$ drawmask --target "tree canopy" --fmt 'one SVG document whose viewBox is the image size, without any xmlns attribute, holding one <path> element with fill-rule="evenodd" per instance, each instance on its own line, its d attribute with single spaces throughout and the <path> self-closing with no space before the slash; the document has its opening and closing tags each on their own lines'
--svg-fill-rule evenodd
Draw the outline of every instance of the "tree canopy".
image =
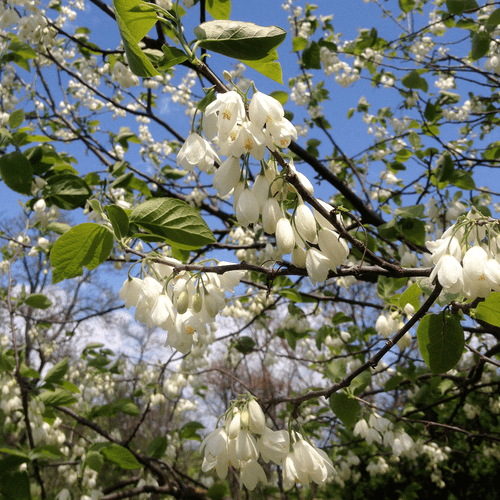
<svg viewBox="0 0 500 500">
<path fill-rule="evenodd" d="M 335 2 L 266 4 L 241 5 L 230 0 L 7 1 L 0 4 L 0 172 L 3 199 L 20 198 L 18 218 L 2 221 L 0 276 L 0 500 L 161 498 L 190 499 L 255 498 L 497 498 L 500 451 L 500 291 L 499 164 L 500 2 L 468 0 L 349 1 L 351 12 L 337 23 Z"/>
</svg>

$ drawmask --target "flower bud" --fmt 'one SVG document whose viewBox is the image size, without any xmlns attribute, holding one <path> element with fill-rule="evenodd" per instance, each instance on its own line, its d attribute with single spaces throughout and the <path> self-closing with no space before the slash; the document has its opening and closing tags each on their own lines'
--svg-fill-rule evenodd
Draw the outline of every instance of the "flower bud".
<svg viewBox="0 0 500 500">
<path fill-rule="evenodd" d="M 295 223 L 297 231 L 301 237 L 310 242 L 313 243 L 316 241 L 317 236 L 316 225 L 316 221 L 312 212 L 305 204 L 300 204 L 297 208 L 295 215 Z"/>
<path fill-rule="evenodd" d="M 203 300 L 202 295 L 198 292 L 196 292 L 193 298 L 192 305 L 192 311 L 197 314 L 202 310 L 203 304 Z"/>
<path fill-rule="evenodd" d="M 279 251 L 283 254 L 287 254 L 291 253 L 293 249 L 295 244 L 295 240 L 293 230 L 289 220 L 285 217 L 281 217 L 276 226 L 276 240 Z"/>
<path fill-rule="evenodd" d="M 189 304 L 189 295 L 187 291 L 183 291 L 179 296 L 177 300 L 177 310 L 178 314 L 183 314 L 187 311 Z"/>
<path fill-rule="evenodd" d="M 276 230 L 276 226 L 279 219 L 282 215 L 282 212 L 278 202 L 275 198 L 271 197 L 266 200 L 263 206 L 262 211 L 262 218 L 263 228 L 266 233 L 270 234 L 274 234 Z"/>
</svg>

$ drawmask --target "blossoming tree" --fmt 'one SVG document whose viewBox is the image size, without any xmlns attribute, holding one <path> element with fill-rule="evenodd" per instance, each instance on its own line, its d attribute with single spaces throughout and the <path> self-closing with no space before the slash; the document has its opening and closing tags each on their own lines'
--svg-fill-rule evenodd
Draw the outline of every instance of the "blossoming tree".
<svg viewBox="0 0 500 500">
<path fill-rule="evenodd" d="M 23 196 L 24 228 L 3 230 L 1 376 L 0 498 L 114 499 L 125 498 L 235 498 L 245 488 L 257 498 L 302 498 L 301 489 L 318 498 L 375 496 L 417 498 L 422 487 L 428 498 L 445 490 L 458 499 L 499 490 L 492 480 L 499 461 L 500 231 L 495 216 L 500 143 L 497 139 L 500 60 L 500 2 L 401 0 L 397 3 L 359 2 L 358 7 L 380 15 L 349 40 L 328 10 L 288 0 L 281 6 L 290 24 L 285 27 L 231 19 L 231 0 L 169 1 L 114 0 L 112 6 L 100 1 L 7 1 L 1 4 L 0 172 L 4 187 Z M 61 352 L 51 332 L 59 327 L 51 315 L 65 279 L 84 283 L 89 272 L 110 276 L 109 262 L 124 274 L 119 299 L 136 314 L 133 321 L 163 336 L 157 364 L 116 357 L 104 342 L 88 344 L 81 353 Z M 75 23 L 88 12 L 122 39 L 115 49 L 104 49 L 102 34 Z M 286 88 L 277 50 L 294 52 L 297 62 Z M 211 421 L 204 412 L 222 389 L 231 397 Z M 185 108 L 186 121 L 161 112 L 164 96 Z M 349 101 L 347 116 L 331 115 L 330 95 Z M 355 123 L 356 139 L 338 139 L 350 120 Z M 38 259 L 37 280 L 30 273 L 29 259 Z M 24 264 L 27 278 L 14 279 Z M 74 214 L 71 224 L 60 210 Z"/>
</svg>

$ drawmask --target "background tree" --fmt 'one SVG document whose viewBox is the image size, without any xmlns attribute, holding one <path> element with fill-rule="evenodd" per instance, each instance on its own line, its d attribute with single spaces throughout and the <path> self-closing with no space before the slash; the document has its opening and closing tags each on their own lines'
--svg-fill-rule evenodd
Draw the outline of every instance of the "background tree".
<svg viewBox="0 0 500 500">
<path fill-rule="evenodd" d="M 470 0 L 439 1 L 359 2 L 360 22 L 370 21 L 354 35 L 343 35 L 327 7 L 284 3 L 288 29 L 236 20 L 230 0 L 141 3 L 137 0 L 116 0 L 112 7 L 101 2 L 1 4 L 1 176 L 6 188 L 22 195 L 23 223 L 3 229 L 2 312 L 5 318 L 0 353 L 2 442 L 0 464 L 0 496 L 6 498 L 220 498 L 229 492 L 216 478 L 229 477 L 231 497 L 239 496 L 238 483 L 257 497 L 404 497 L 452 497 L 497 496 L 492 480 L 498 467 L 499 237 L 494 211 L 498 194 L 494 175 L 500 148 L 494 132 L 497 126 L 500 4 Z M 122 302 L 149 331 L 132 330 L 134 356 L 118 355 L 104 343 L 84 344 L 85 325 L 109 317 L 99 328 L 114 331 L 116 298 L 96 283 L 111 278 L 110 262 L 123 271 Z M 186 108 L 186 121 L 162 113 L 165 95 Z M 173 349 L 147 351 L 147 339 L 160 339 Z M 199 454 L 192 445 L 205 425 L 209 431 Z M 72 211 L 75 223 L 60 217 L 60 210 Z M 206 413 L 219 406 L 217 425 Z M 294 67 L 284 47 L 294 52 L 298 65 Z M 89 12 L 93 26 L 79 22 Z M 111 42 L 110 25 L 121 38 Z"/>
</svg>

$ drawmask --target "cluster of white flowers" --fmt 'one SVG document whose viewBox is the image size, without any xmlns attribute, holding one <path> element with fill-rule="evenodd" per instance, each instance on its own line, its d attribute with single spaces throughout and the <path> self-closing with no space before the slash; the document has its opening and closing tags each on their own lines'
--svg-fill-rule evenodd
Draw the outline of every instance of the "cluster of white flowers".
<svg viewBox="0 0 500 500">
<path fill-rule="evenodd" d="M 432 254 L 431 259 L 435 266 L 430 277 L 431 281 L 436 277 L 447 292 L 455 294 L 460 293 L 469 299 L 480 297 L 487 297 L 491 291 L 500 291 L 500 236 L 492 222 L 477 211 L 473 210 L 460 218 L 435 241 L 427 241 L 426 245 Z"/>
<path fill-rule="evenodd" d="M 325 281 L 330 270 L 334 270 L 343 263 L 350 253 L 347 242 L 337 233 L 331 223 L 307 206 L 297 194 L 298 203 L 291 215 L 285 208 L 288 193 L 296 190 L 286 182 L 279 171 L 275 159 L 264 162 L 265 150 L 275 151 L 276 147 L 285 148 L 298 136 L 295 127 L 285 118 L 282 105 L 275 99 L 255 90 L 247 110 L 241 93 L 235 90 L 220 94 L 207 106 L 203 118 L 203 132 L 215 146 L 196 132 L 191 132 L 177 155 L 177 164 L 190 172 L 197 166 L 202 172 L 211 173 L 217 163 L 221 163 L 213 176 L 213 186 L 222 198 L 233 193 L 233 206 L 239 223 L 244 227 L 257 223 L 261 217 L 264 231 L 269 234 L 275 234 L 277 247 L 281 254 L 292 254 L 292 260 L 298 267 L 306 267 L 309 277 L 313 283 Z M 250 155 L 261 162 L 261 170 L 251 188 L 240 165 L 241 155 Z M 291 160 L 289 166 L 309 193 L 313 195 L 313 186 L 305 176 L 296 170 Z M 222 163 L 218 154 L 228 157 Z M 333 207 L 325 203 L 325 209 L 332 211 Z M 311 245 L 319 245 L 319 250 Z"/>
<path fill-rule="evenodd" d="M 229 465 L 240 470 L 240 482 L 250 490 L 254 489 L 259 481 L 267 485 L 267 478 L 262 466 L 258 463 L 259 455 L 265 463 L 272 462 L 282 467 L 284 485 L 287 490 L 297 483 L 306 486 L 312 481 L 318 484 L 323 484 L 336 473 L 333 464 L 326 453 L 306 441 L 300 433 L 293 431 L 274 431 L 267 427 L 264 414 L 258 403 L 250 395 L 236 400 L 223 417 L 224 424 L 210 433 L 201 443 L 200 452 L 204 454 L 202 469 L 205 472 L 215 468 L 219 478 L 224 479 L 227 475 Z"/>
<path fill-rule="evenodd" d="M 181 262 L 174 259 L 169 259 L 169 264 L 151 264 L 144 279 L 132 278 L 126 280 L 120 292 L 120 298 L 125 301 L 125 308 L 136 307 L 135 320 L 150 326 L 158 326 L 169 332 L 166 345 L 174 348 L 183 353 L 187 353 L 192 347 L 199 335 L 208 334 L 206 325 L 215 321 L 215 316 L 226 306 L 225 291 L 234 292 L 234 287 L 238 285 L 245 271 L 229 271 L 220 275 L 213 273 L 194 275 L 188 272 L 175 273 L 174 267 L 183 266 Z M 217 265 L 223 265 L 228 264 L 221 262 Z"/>
<path fill-rule="evenodd" d="M 358 421 L 354 428 L 353 435 L 362 437 L 370 445 L 374 442 L 391 447 L 394 455 L 399 456 L 410 451 L 414 446 L 414 441 L 402 428 L 398 428 L 395 432 L 393 429 L 393 424 L 386 418 L 381 416 L 374 411 L 370 416 L 367 422 L 364 418 Z"/>
</svg>

